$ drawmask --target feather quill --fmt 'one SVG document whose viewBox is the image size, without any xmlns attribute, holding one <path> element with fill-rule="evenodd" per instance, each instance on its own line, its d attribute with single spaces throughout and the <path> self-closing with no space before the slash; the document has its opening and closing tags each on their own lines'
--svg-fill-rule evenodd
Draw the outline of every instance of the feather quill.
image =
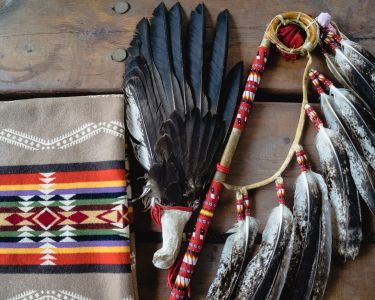
<svg viewBox="0 0 375 300">
<path fill-rule="evenodd" d="M 293 238 L 292 254 L 286 282 L 281 295 L 281 299 L 308 299 L 313 295 L 314 291 L 315 285 L 325 286 L 325 277 L 328 278 L 328 274 L 319 274 L 319 282 L 316 282 L 317 276 L 317 265 L 322 264 L 325 260 L 329 265 L 324 267 L 329 269 L 330 261 L 330 253 L 321 250 L 326 250 L 325 245 L 320 242 L 330 238 L 329 228 L 322 228 L 322 206 L 324 201 L 328 201 L 327 193 L 324 181 L 320 175 L 312 171 L 302 147 L 298 146 L 296 149 L 297 160 L 300 166 L 301 173 L 296 180 L 293 215 Z"/>
<path fill-rule="evenodd" d="M 227 238 L 221 256 L 218 270 L 206 296 L 206 300 L 222 300 L 231 299 L 231 296 L 234 290 L 238 279 L 242 273 L 243 266 L 253 246 L 258 230 L 258 223 L 256 219 L 248 215 L 244 219 L 243 212 L 243 196 L 241 192 L 237 192 L 237 204 L 238 220 L 236 225 L 232 231 L 234 232 Z"/>
<path fill-rule="evenodd" d="M 349 161 L 346 154 L 345 148 L 341 141 L 340 136 L 334 131 L 324 127 L 313 108 L 307 104 L 306 107 L 306 113 L 314 124 L 318 131 L 316 138 L 316 144 L 324 176 L 327 183 L 330 203 L 333 209 L 332 219 L 334 243 L 334 251 L 345 259 L 349 258 L 354 259 L 358 254 L 362 237 L 360 203 L 360 199 L 353 180 L 350 173 Z"/>
<path fill-rule="evenodd" d="M 271 299 L 270 297 L 273 293 L 275 287 L 280 285 L 275 285 L 278 271 L 290 238 L 293 217 L 292 214 L 288 208 L 284 203 L 281 203 L 276 207 L 272 209 L 262 236 L 262 241 L 258 252 L 245 268 L 243 276 L 239 282 L 237 289 L 234 295 L 234 299 L 242 300 L 245 299 Z"/>
</svg>

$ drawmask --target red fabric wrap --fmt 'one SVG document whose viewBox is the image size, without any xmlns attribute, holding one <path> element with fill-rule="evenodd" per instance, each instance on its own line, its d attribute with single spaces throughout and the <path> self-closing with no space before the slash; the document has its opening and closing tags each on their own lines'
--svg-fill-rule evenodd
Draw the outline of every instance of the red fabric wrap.
<svg viewBox="0 0 375 300">
<path fill-rule="evenodd" d="M 230 168 L 228 167 L 222 166 L 219 162 L 216 166 L 216 169 L 220 172 L 227 175 L 228 174 L 230 173 Z"/>
<path fill-rule="evenodd" d="M 192 212 L 193 209 L 191 207 L 177 206 L 164 206 L 157 204 L 156 204 L 152 206 L 150 211 L 151 217 L 153 221 L 157 226 L 161 228 L 162 227 L 161 223 L 161 219 L 162 213 L 164 210 L 179 210 L 183 211 Z"/>
<path fill-rule="evenodd" d="M 300 47 L 303 43 L 304 42 L 303 31 L 298 25 L 294 24 L 289 24 L 285 26 L 280 26 L 280 27 L 277 34 L 278 34 L 278 38 L 283 44 L 289 48 L 296 49 Z M 297 58 L 297 54 L 291 54 L 282 52 L 283 57 L 287 60 L 296 60 Z"/>
</svg>

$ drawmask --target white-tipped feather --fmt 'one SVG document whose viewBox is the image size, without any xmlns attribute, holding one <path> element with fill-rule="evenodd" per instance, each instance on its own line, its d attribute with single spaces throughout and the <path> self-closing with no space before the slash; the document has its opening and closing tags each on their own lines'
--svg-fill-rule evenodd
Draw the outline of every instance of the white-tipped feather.
<svg viewBox="0 0 375 300">
<path fill-rule="evenodd" d="M 287 247 L 290 237 L 293 217 L 291 211 L 283 204 L 281 204 L 272 210 L 263 233 L 260 247 L 257 253 L 249 263 L 244 271 L 244 274 L 239 283 L 236 291 L 233 298 L 239 300 L 246 299 L 270 299 L 270 296 L 275 287 L 275 281 L 285 250 Z"/>
<path fill-rule="evenodd" d="M 359 99 L 361 99 L 362 102 L 367 104 L 362 98 L 353 88 L 351 84 L 345 79 L 341 73 L 333 55 L 328 53 L 324 53 L 325 61 L 329 69 L 339 83 L 344 87 L 349 90 Z"/>
<path fill-rule="evenodd" d="M 362 238 L 361 221 L 359 198 L 354 182 L 350 174 L 349 163 L 344 146 L 341 142 L 340 136 L 334 131 L 320 126 L 319 131 L 316 137 L 316 146 L 325 178 L 328 186 L 329 199 L 333 209 L 332 219 L 333 229 L 332 229 L 334 240 L 334 248 L 337 253 L 345 259 L 350 258 L 354 259 L 358 254 Z"/>
<path fill-rule="evenodd" d="M 348 130 L 349 133 L 352 133 L 352 137 L 359 145 L 364 157 L 375 171 L 375 120 L 373 114 L 362 105 L 347 89 L 337 88 L 332 85 L 330 89 L 330 92 L 333 97 L 332 101 L 332 105 L 341 120 Z"/>
<path fill-rule="evenodd" d="M 319 244 L 319 251 L 315 261 L 315 273 L 313 277 L 314 278 L 310 278 L 310 284 L 312 284 L 312 289 L 311 300 L 318 300 L 322 299 L 325 291 L 329 276 L 331 263 L 332 243 L 331 213 L 331 211 L 328 199 L 328 193 L 326 184 L 323 179 L 319 174 L 317 177 L 322 195 L 322 203 L 321 222 L 320 226 L 321 228 L 321 232 Z"/>
<path fill-rule="evenodd" d="M 230 299 L 238 279 L 241 274 L 244 261 L 253 247 L 254 241 L 258 231 L 258 221 L 254 218 L 247 215 L 246 220 L 237 221 L 236 232 L 229 236 L 227 239 L 222 252 L 218 270 L 206 296 L 206 300 L 221 300 Z"/>
<path fill-rule="evenodd" d="M 371 92 L 375 94 L 374 82 L 372 76 L 368 77 L 372 80 L 369 82 L 367 77 L 362 73 L 361 68 L 365 67 L 366 60 L 362 59 L 356 52 L 347 51 L 343 51 L 339 49 L 336 49 L 336 55 L 335 59 L 337 64 L 341 68 L 343 75 L 348 74 L 352 72 L 359 77 L 361 81 Z"/>
<path fill-rule="evenodd" d="M 326 226 L 327 219 L 331 216 L 322 214 L 323 205 L 328 205 L 327 188 L 321 175 L 311 171 L 309 164 L 301 146 L 296 147 L 297 160 L 301 169 L 301 173 L 296 180 L 293 213 L 293 237 L 292 256 L 290 262 L 287 279 L 281 295 L 281 299 L 289 300 L 308 299 L 316 297 L 318 299 L 321 292 L 325 287 L 329 274 L 331 255 L 329 250 L 331 235 L 330 227 Z"/>
<path fill-rule="evenodd" d="M 359 192 L 363 199 L 370 209 L 373 214 L 375 214 L 375 178 L 372 170 L 365 160 L 361 155 L 347 130 L 341 121 L 332 105 L 332 97 L 323 93 L 321 96 L 321 105 L 327 122 L 330 128 L 334 130 L 340 134 L 349 160 L 351 175 Z"/>
</svg>

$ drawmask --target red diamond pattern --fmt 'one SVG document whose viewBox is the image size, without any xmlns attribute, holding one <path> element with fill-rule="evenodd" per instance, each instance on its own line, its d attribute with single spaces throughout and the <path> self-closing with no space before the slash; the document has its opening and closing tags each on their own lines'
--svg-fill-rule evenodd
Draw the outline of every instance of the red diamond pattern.
<svg viewBox="0 0 375 300">
<path fill-rule="evenodd" d="M 78 212 L 75 213 L 69 217 L 69 219 L 79 224 L 86 220 L 88 217 L 88 216 L 78 211 Z"/>
<path fill-rule="evenodd" d="M 19 215 L 15 213 L 11 215 L 4 219 L 6 220 L 14 225 L 16 225 L 24 220 L 24 218 Z"/>
<path fill-rule="evenodd" d="M 50 210 L 51 209 L 45 208 L 38 214 L 32 219 L 39 224 L 42 228 L 46 230 L 53 226 L 60 218 L 60 217 Z"/>
</svg>

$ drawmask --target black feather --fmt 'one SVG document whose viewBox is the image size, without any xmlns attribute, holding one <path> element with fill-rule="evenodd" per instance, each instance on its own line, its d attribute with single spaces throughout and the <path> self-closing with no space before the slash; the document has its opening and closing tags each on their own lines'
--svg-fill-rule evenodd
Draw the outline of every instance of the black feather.
<svg viewBox="0 0 375 300">
<path fill-rule="evenodd" d="M 224 79 L 226 64 L 228 45 L 229 17 L 228 10 L 223 10 L 218 16 L 216 23 L 216 30 L 214 39 L 212 49 L 211 59 L 208 71 L 207 82 L 207 95 L 209 102 L 209 107 L 212 114 L 217 113 L 220 97 L 222 87 L 222 83 Z"/>
<path fill-rule="evenodd" d="M 184 108 L 185 114 L 190 113 L 194 107 L 194 103 L 192 98 L 185 94 L 190 93 L 190 87 L 186 84 L 184 62 L 185 57 L 184 50 L 184 44 L 182 39 L 183 35 L 183 22 L 182 9 L 180 3 L 176 3 L 168 12 L 168 22 L 170 35 L 171 45 L 171 51 L 173 70 L 174 73 L 179 85 L 184 103 Z"/>
<path fill-rule="evenodd" d="M 240 91 L 241 89 L 243 73 L 243 62 L 239 62 L 230 70 L 226 78 L 224 86 L 223 97 L 227 102 L 220 104 L 219 110 L 223 115 L 223 119 L 225 123 L 225 141 L 229 135 L 229 132 L 231 128 L 236 110 L 241 97 Z"/>
<path fill-rule="evenodd" d="M 184 105 L 180 89 L 172 70 L 170 47 L 170 39 L 167 18 L 167 12 L 164 3 L 162 3 L 154 10 L 150 25 L 150 36 L 153 60 L 162 80 L 167 99 L 164 100 L 163 105 L 165 105 L 169 114 L 176 110 L 181 113 L 184 113 Z"/>
<path fill-rule="evenodd" d="M 188 34 L 187 55 L 188 64 L 187 73 L 188 80 L 191 86 L 192 94 L 194 98 L 195 105 L 200 111 L 203 116 L 208 112 L 208 104 L 204 92 L 204 84 L 205 68 L 204 63 L 205 19 L 205 8 L 204 4 L 199 4 L 191 14 L 191 17 Z"/>
</svg>

